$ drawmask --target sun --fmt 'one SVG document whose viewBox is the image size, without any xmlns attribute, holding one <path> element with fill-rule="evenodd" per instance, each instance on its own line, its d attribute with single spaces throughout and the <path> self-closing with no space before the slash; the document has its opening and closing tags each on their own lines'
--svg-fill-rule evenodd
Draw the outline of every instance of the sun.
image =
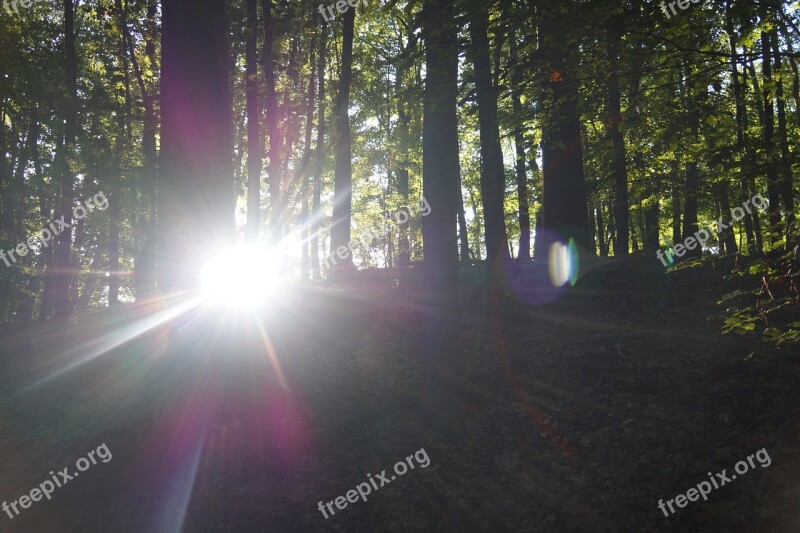
<svg viewBox="0 0 800 533">
<path fill-rule="evenodd" d="M 208 261 L 201 272 L 200 278 L 202 295 L 206 302 L 234 307 L 251 307 L 264 303 L 266 298 L 274 294 L 283 282 L 277 263 L 277 254 L 270 254 L 268 250 L 254 245 L 241 245 L 222 251 Z"/>
</svg>

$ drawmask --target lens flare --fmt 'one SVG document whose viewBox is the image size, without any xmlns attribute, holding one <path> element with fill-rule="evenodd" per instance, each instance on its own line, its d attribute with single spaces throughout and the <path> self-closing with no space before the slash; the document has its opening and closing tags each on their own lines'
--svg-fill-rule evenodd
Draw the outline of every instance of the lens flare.
<svg viewBox="0 0 800 533">
<path fill-rule="evenodd" d="M 220 254 L 208 261 L 201 274 L 201 285 L 204 299 L 210 303 L 223 304 L 234 307 L 250 307 L 264 302 L 265 298 L 273 294 L 282 281 L 273 257 L 266 251 L 253 246 L 238 246 Z"/>
<path fill-rule="evenodd" d="M 551 244 L 548 255 L 548 267 L 551 283 L 556 287 L 560 287 L 568 283 L 573 287 L 577 281 L 579 272 L 579 256 L 576 243 L 571 237 L 566 245 L 560 242 L 555 242 Z"/>
</svg>

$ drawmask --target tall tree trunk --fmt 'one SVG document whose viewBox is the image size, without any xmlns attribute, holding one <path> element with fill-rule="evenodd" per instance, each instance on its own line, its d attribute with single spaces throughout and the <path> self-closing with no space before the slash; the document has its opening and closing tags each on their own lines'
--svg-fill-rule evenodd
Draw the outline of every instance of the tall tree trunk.
<svg viewBox="0 0 800 533">
<path fill-rule="evenodd" d="M 609 251 L 615 242 L 617 242 L 616 235 L 617 231 L 613 208 L 613 201 L 608 206 L 608 211 L 607 209 L 608 217 L 609 239 L 608 243 Z M 614 250 L 614 254 L 616 257 L 616 250 Z"/>
<path fill-rule="evenodd" d="M 531 230 L 529 196 L 528 184 L 526 172 L 526 163 L 525 144 L 523 132 L 523 111 L 521 101 L 523 78 L 522 66 L 518 60 L 516 33 L 512 28 L 509 35 L 510 59 L 512 65 L 511 82 L 511 88 L 512 108 L 516 122 L 514 126 L 514 139 L 516 155 L 516 179 L 519 215 L 520 235 L 518 259 L 526 261 L 531 259 Z"/>
<path fill-rule="evenodd" d="M 471 10 L 470 31 L 477 97 L 481 155 L 481 193 L 484 209 L 484 215 L 487 255 L 495 279 L 499 280 L 502 274 L 504 262 L 509 259 L 504 212 L 505 179 L 502 152 L 500 145 L 497 112 L 497 98 L 492 79 L 488 33 L 488 15 L 486 5 L 479 2 Z"/>
<path fill-rule="evenodd" d="M 761 93 L 758 80 L 752 58 L 745 62 L 746 67 L 742 72 L 743 89 L 748 86 L 748 79 L 752 80 L 754 97 L 755 102 L 760 123 L 763 124 L 764 120 L 764 114 L 763 99 L 760 97 Z M 763 235 L 761 221 L 761 215 L 757 209 L 753 209 L 751 212 L 756 245 L 756 252 L 759 254 L 763 253 Z M 756 192 L 756 187 L 755 176 L 757 169 L 755 162 L 755 155 L 753 155 L 751 160 L 753 163 L 750 171 L 747 175 L 747 183 L 750 191 Z M 743 47 L 743 51 L 746 57 L 748 53 L 747 47 Z"/>
<path fill-rule="evenodd" d="M 268 173 L 270 198 L 269 239 L 270 244 L 273 248 L 277 248 L 281 238 L 282 200 L 281 195 L 281 181 L 280 177 L 281 161 L 280 157 L 282 142 L 279 126 L 278 105 L 275 80 L 275 63 L 273 55 L 274 39 L 273 0 L 262 0 L 264 16 L 264 36 L 263 57 L 266 89 L 265 100 L 267 123 L 267 131 L 269 138 L 269 154 Z"/>
<path fill-rule="evenodd" d="M 647 252 L 654 252 L 659 249 L 660 245 L 659 240 L 659 229 L 660 225 L 659 220 L 659 203 L 657 197 L 654 195 L 650 197 L 650 201 L 647 206 L 642 208 L 644 210 L 643 249 Z"/>
<path fill-rule="evenodd" d="M 621 99 L 619 81 L 619 58 L 622 35 L 624 31 L 622 15 L 613 17 L 608 33 L 607 53 L 610 65 L 610 72 L 607 84 L 607 89 L 609 124 L 609 134 L 612 146 L 613 175 L 614 187 L 614 214 L 618 229 L 617 240 L 615 244 L 615 256 L 628 256 L 629 233 L 628 235 L 629 207 L 626 159 L 624 139 L 621 127 L 623 119 L 621 109 Z"/>
<path fill-rule="evenodd" d="M 737 154 L 740 161 L 740 178 L 739 182 L 740 198 L 743 203 L 753 197 L 754 191 L 750 189 L 748 175 L 753 172 L 753 166 L 752 149 L 749 142 L 747 129 L 748 123 L 747 110 L 744 99 L 743 88 L 739 78 L 738 57 L 736 46 L 736 36 L 733 23 L 733 17 L 731 9 L 731 0 L 727 0 L 725 5 L 726 21 L 726 29 L 729 39 L 731 74 L 735 105 L 735 114 L 737 129 Z M 752 214 L 746 212 L 743 220 L 749 255 L 755 255 L 757 251 Z"/>
<path fill-rule="evenodd" d="M 686 176 L 684 202 L 682 236 L 686 238 L 698 232 L 698 205 L 699 177 L 699 166 L 697 160 L 692 157 L 686 164 Z M 699 100 L 700 92 L 697 88 L 691 67 L 685 66 L 685 78 L 686 118 L 690 126 L 691 138 L 696 143 L 700 132 Z M 692 250 L 686 250 L 686 255 L 699 257 L 703 254 L 699 247 Z"/>
<path fill-rule="evenodd" d="M 543 228 L 558 235 L 565 243 L 572 238 L 581 250 L 588 251 L 589 247 L 587 211 L 587 196 L 584 178 L 582 141 L 578 103 L 578 82 L 572 71 L 573 60 L 578 53 L 572 39 L 564 37 L 571 31 L 563 16 L 564 5 L 552 0 L 548 0 L 547 4 L 550 8 L 540 16 L 540 33 L 542 56 L 551 60 L 543 64 L 544 108 L 550 110 L 543 118 L 542 150 L 543 170 Z M 536 247 L 541 259 L 546 259 L 550 243 L 540 243 Z M 537 242 L 543 238 L 537 234 Z"/>
<path fill-rule="evenodd" d="M 588 230 L 590 250 L 595 254 L 597 253 L 597 244 L 595 238 L 595 233 L 596 225 L 594 213 L 594 209 L 589 205 L 587 208 L 587 216 L 589 225 Z"/>
<path fill-rule="evenodd" d="M 780 187 L 776 164 L 776 152 L 774 144 L 774 108 L 772 90 L 773 79 L 772 74 L 772 57 L 770 31 L 761 31 L 762 59 L 762 72 L 763 78 L 762 93 L 764 113 L 763 128 L 763 137 L 766 154 L 766 169 L 767 189 L 769 204 L 769 215 L 771 242 L 778 241 L 777 228 L 781 221 L 780 208 Z M 762 7 L 762 21 L 766 21 L 766 7 Z"/>
<path fill-rule="evenodd" d="M 775 64 L 776 94 L 778 117 L 778 135 L 780 147 L 780 192 L 783 202 L 787 225 L 791 225 L 794 221 L 794 203 L 792 177 L 792 158 L 790 154 L 787 125 L 786 106 L 783 87 L 782 62 L 779 48 L 777 31 L 773 30 L 771 36 Z M 786 235 L 788 239 L 791 233 L 787 227 Z"/>
<path fill-rule="evenodd" d="M 321 201 L 322 173 L 325 157 L 324 143 L 325 127 L 325 64 L 327 41 L 327 25 L 324 19 L 322 23 L 317 70 L 317 76 L 319 87 L 319 101 L 316 148 L 314 181 L 313 186 L 311 236 L 311 266 L 313 279 L 317 280 L 321 279 L 319 255 L 319 219 L 321 215 L 320 208 Z"/>
<path fill-rule="evenodd" d="M 608 256 L 608 248 L 606 245 L 606 231 L 604 225 L 604 219 L 603 215 L 602 204 L 598 204 L 595 208 L 595 215 L 597 226 L 597 242 L 600 254 L 603 258 Z"/>
<path fill-rule="evenodd" d="M 467 189 L 470 197 L 470 204 L 474 214 L 473 225 L 475 237 L 474 255 L 476 261 L 481 261 L 481 234 L 482 236 L 481 218 L 479 215 L 478 202 L 472 189 L 468 187 Z"/>
<path fill-rule="evenodd" d="M 398 118 L 397 133 L 399 140 L 399 156 L 397 164 L 397 172 L 398 192 L 403 199 L 403 205 L 409 205 L 409 164 L 408 159 L 410 122 L 409 99 L 402 91 L 408 68 L 408 59 L 401 59 L 396 72 L 395 93 L 397 97 L 397 104 Z M 397 266 L 406 267 L 410 265 L 409 231 L 410 227 L 410 220 L 405 220 L 399 227 Z M 404 53 L 409 54 L 416 45 L 416 37 L 412 32 L 408 37 L 409 43 L 404 49 Z"/>
<path fill-rule="evenodd" d="M 246 30 L 246 65 L 245 69 L 246 81 L 247 144 L 247 219 L 246 234 L 249 240 L 257 241 L 259 237 L 261 216 L 260 205 L 261 142 L 259 125 L 260 115 L 258 96 L 257 53 L 257 33 L 258 29 L 257 10 L 257 0 L 246 0 L 247 15 Z"/>
<path fill-rule="evenodd" d="M 726 254 L 734 254 L 738 253 L 738 248 L 736 242 L 733 225 L 720 233 L 720 241 L 724 246 Z M 719 186 L 719 203 L 722 217 L 727 218 L 731 216 L 731 210 L 729 196 L 727 188 L 727 182 L 722 182 Z"/>
<path fill-rule="evenodd" d="M 64 140 L 63 149 L 59 155 L 61 194 L 60 207 L 58 215 L 63 216 L 66 224 L 71 226 L 74 189 L 74 177 L 68 161 L 75 149 L 78 113 L 77 76 L 77 59 L 75 26 L 74 22 L 75 12 L 74 0 L 64 0 L 64 22 L 65 78 L 66 100 L 64 104 Z M 55 318 L 66 319 L 70 313 L 71 250 L 72 228 L 67 226 L 59 236 L 55 252 L 53 283 L 53 312 Z"/>
<path fill-rule="evenodd" d="M 140 230 L 142 235 L 135 262 L 135 291 L 137 300 L 152 297 L 155 291 L 156 277 L 156 260 L 153 243 L 155 236 L 157 211 L 156 200 L 157 176 L 157 157 L 156 136 L 158 128 L 158 120 L 155 108 L 156 93 L 154 89 L 148 89 L 134 49 L 133 41 L 128 28 L 126 23 L 123 27 L 127 49 L 142 96 L 144 111 L 142 140 L 143 162 L 142 196 L 145 203 L 145 214 Z M 158 30 L 156 26 L 156 0 L 148 0 L 146 13 L 145 54 L 152 69 L 156 68 L 156 40 L 158 36 Z"/>
<path fill-rule="evenodd" d="M 423 193 L 431 208 L 429 215 L 422 219 L 426 293 L 428 300 L 425 320 L 426 328 L 423 341 L 425 349 L 427 405 L 433 413 L 435 427 L 445 431 L 447 425 L 460 427 L 463 413 L 454 398 L 465 373 L 464 359 L 458 344 L 458 255 L 456 235 L 460 176 L 457 111 L 457 99 L 458 49 L 453 0 L 425 0 L 422 15 L 422 32 L 425 43 L 426 73 L 424 99 L 423 134 Z"/>
<path fill-rule="evenodd" d="M 114 172 L 112 188 L 110 196 L 108 200 L 109 204 L 109 214 L 110 218 L 109 225 L 108 258 L 108 269 L 110 273 L 109 280 L 109 295 L 108 293 L 109 306 L 117 305 L 119 302 L 119 295 L 121 274 L 120 261 L 120 250 L 119 246 L 121 222 L 122 199 L 121 196 L 121 173 Z"/>
<path fill-rule="evenodd" d="M 232 161 L 233 145 L 233 129 L 228 78 L 229 72 L 225 0 L 164 0 L 163 11 L 161 91 L 162 101 L 162 174 L 159 183 L 158 205 L 159 239 L 159 289 L 166 293 L 192 288 L 197 284 L 199 272 L 208 259 L 207 252 L 224 248 L 234 237 L 234 204 Z"/>
<path fill-rule="evenodd" d="M 309 212 L 309 178 L 312 171 L 310 166 L 311 148 L 316 91 L 316 77 L 315 72 L 316 64 L 317 10 L 312 7 L 312 20 L 313 32 L 311 40 L 309 61 L 310 71 L 307 99 L 305 139 L 305 145 L 303 161 L 301 167 L 302 176 L 301 209 L 301 278 L 304 282 L 309 279 L 309 227 L 311 220 Z"/>
<path fill-rule="evenodd" d="M 459 231 L 460 253 L 460 262 L 467 263 L 471 262 L 470 253 L 468 229 L 466 223 L 463 195 L 459 194 L 459 202 L 458 223 Z"/>
<path fill-rule="evenodd" d="M 341 246 L 347 249 L 351 234 L 352 200 L 352 159 L 351 136 L 349 118 L 350 89 L 352 78 L 352 55 L 355 13 L 355 9 L 350 9 L 343 15 L 344 21 L 342 41 L 342 66 L 337 97 L 335 114 L 336 126 L 336 145 L 333 217 L 331 231 L 331 252 L 338 250 Z M 352 266 L 352 257 L 348 249 L 347 256 L 341 266 L 345 267 Z"/>
</svg>

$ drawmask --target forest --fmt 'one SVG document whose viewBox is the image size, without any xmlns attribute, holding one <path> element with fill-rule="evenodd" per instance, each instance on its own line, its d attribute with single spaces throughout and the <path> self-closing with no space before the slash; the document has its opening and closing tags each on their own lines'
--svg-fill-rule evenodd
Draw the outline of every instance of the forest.
<svg viewBox="0 0 800 533">
<path fill-rule="evenodd" d="M 800 2 L 792 0 L 671 0 L 2 0 L 0 18 L 0 531 L 741 531 L 798 531 L 797 480 L 800 475 L 800 289 L 800 210 L 794 201 L 800 177 Z"/>
</svg>

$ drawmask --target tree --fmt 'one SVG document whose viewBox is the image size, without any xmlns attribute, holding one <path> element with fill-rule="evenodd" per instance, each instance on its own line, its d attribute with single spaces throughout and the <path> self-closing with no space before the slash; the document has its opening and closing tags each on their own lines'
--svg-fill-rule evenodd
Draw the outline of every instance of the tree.
<svg viewBox="0 0 800 533">
<path fill-rule="evenodd" d="M 333 217 L 331 229 L 331 251 L 338 250 L 342 247 L 348 249 L 347 256 L 338 266 L 346 268 L 352 264 L 352 256 L 348 247 L 351 237 L 352 197 L 352 154 L 349 112 L 350 98 L 350 88 L 352 80 L 353 36 L 354 32 L 355 8 L 351 8 L 343 16 L 342 55 L 341 71 L 336 101 L 335 116 L 336 131 L 335 144 L 335 171 Z"/>
<path fill-rule="evenodd" d="M 210 254 L 217 253 L 231 242 L 234 227 L 233 210 L 232 155 L 233 137 L 228 75 L 227 25 L 223 0 L 164 0 L 163 11 L 161 96 L 162 120 L 161 178 L 159 182 L 158 209 L 159 290 L 167 294 L 192 287 L 197 281 L 198 273 Z"/>
<path fill-rule="evenodd" d="M 484 3 L 480 2 L 469 9 L 471 14 L 470 29 L 480 129 L 481 163 L 481 195 L 483 200 L 487 255 L 491 267 L 498 277 L 501 275 L 504 262 L 509 258 L 504 212 L 505 175 L 503 164 L 503 157 L 500 145 L 497 111 L 497 96 L 492 79 L 488 33 L 488 12 Z"/>
<path fill-rule="evenodd" d="M 73 0 L 64 0 L 64 21 L 65 83 L 66 97 L 64 101 L 64 135 L 62 147 L 58 157 L 58 162 L 60 169 L 61 196 L 59 214 L 65 220 L 67 227 L 60 233 L 55 255 L 52 279 L 53 317 L 63 319 L 68 318 L 70 314 L 70 285 L 71 279 L 72 211 L 74 188 L 74 176 L 70 165 L 70 161 L 75 150 L 78 110 L 77 78 L 78 74 L 75 27 L 74 21 L 75 7 Z"/>
<path fill-rule="evenodd" d="M 460 177 L 457 112 L 456 101 L 457 96 L 458 52 L 452 0 L 426 0 L 423 8 L 422 31 L 425 47 L 426 68 L 423 127 L 423 193 L 431 207 L 431 213 L 423 219 L 423 236 L 426 292 L 428 304 L 424 342 L 426 369 L 426 390 L 439 392 L 427 400 L 438 415 L 434 418 L 438 427 L 448 423 L 458 425 L 460 417 L 455 391 L 465 371 L 463 359 L 458 347 L 458 307 L 457 303 L 458 257 L 456 234 Z"/>
<path fill-rule="evenodd" d="M 247 19 L 246 30 L 246 88 L 247 138 L 247 198 L 248 202 L 247 217 L 247 233 L 250 240 L 257 241 L 260 233 L 261 209 L 260 195 L 261 153 L 261 141 L 259 124 L 260 114 L 258 95 L 257 54 L 257 35 L 258 21 L 256 0 L 246 0 Z"/>
<path fill-rule="evenodd" d="M 589 250 L 587 199 L 583 167 L 583 152 L 578 104 L 578 80 L 571 66 L 577 54 L 575 39 L 569 38 L 572 32 L 565 18 L 569 15 L 561 3 L 549 0 L 543 3 L 540 21 L 540 50 L 542 61 L 541 85 L 542 89 L 543 115 L 542 119 L 543 203 L 542 225 L 544 229 L 553 231 L 565 241 L 572 239 L 584 250 Z M 545 260 L 549 247 L 543 240 L 541 247 L 537 241 L 537 253 Z"/>
</svg>

